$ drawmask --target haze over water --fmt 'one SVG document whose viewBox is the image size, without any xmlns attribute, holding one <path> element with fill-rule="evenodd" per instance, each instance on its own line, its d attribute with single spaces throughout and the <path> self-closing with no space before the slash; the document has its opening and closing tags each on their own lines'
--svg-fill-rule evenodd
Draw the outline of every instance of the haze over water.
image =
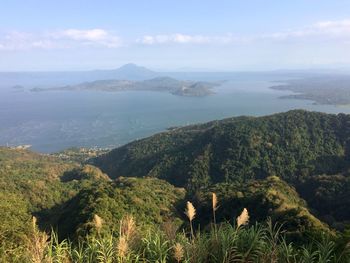
<svg viewBox="0 0 350 263">
<path fill-rule="evenodd" d="M 0 145 L 12 145 L 31 144 L 33 150 L 46 153 L 58 151 L 71 147 L 115 147 L 165 130 L 170 127 L 186 125 L 241 115 L 259 116 L 296 109 L 303 109 L 333 113 L 350 113 L 350 108 L 320 105 L 314 105 L 311 101 L 288 99 L 279 99 L 279 96 L 290 93 L 268 89 L 277 83 L 250 77 L 231 80 L 215 89 L 216 94 L 205 97 L 187 97 L 175 96 L 168 93 L 142 91 L 116 92 L 83 91 L 77 92 L 67 91 L 31 92 L 27 89 L 19 90 L 4 87 L 0 89 Z"/>
</svg>

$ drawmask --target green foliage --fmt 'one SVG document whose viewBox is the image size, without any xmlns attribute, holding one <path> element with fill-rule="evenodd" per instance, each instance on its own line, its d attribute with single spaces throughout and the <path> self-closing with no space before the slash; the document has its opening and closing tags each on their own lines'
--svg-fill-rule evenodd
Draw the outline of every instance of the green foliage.
<svg viewBox="0 0 350 263">
<path fill-rule="evenodd" d="M 84 188 L 72 199 L 61 206 L 62 213 L 57 219 L 56 223 L 62 236 L 77 234 L 77 236 L 83 236 L 88 233 L 93 233 L 94 228 L 92 223 L 94 215 L 98 215 L 104 219 L 104 226 L 102 231 L 107 232 L 114 231 L 118 231 L 118 222 L 124 215 L 129 214 L 134 215 L 138 220 L 144 224 L 160 224 L 168 220 L 179 220 L 177 214 L 176 208 L 177 203 L 183 199 L 186 192 L 182 189 L 176 188 L 164 181 L 156 179 L 150 178 L 141 179 L 137 178 L 120 178 L 115 181 L 99 181 L 89 186 Z"/>
<path fill-rule="evenodd" d="M 56 158 L 38 154 L 23 150 L 12 150 L 0 147 L 0 192 L 8 192 L 16 194 L 22 199 L 28 201 L 29 211 L 36 211 L 47 208 L 59 203 L 73 195 L 73 185 L 71 186 L 61 184 L 60 179 L 64 172 L 78 166 L 75 164 L 69 164 L 61 161 Z"/>
<path fill-rule="evenodd" d="M 92 160 L 92 162 L 113 178 L 121 176 L 139 177 L 148 176 L 164 179 L 174 185 L 186 188 L 189 197 L 218 183 L 226 183 L 243 185 L 247 182 L 265 179 L 271 176 L 279 177 L 296 189 L 308 204 L 313 213 L 337 229 L 343 230 L 350 222 L 349 205 L 349 181 L 348 170 L 350 166 L 350 116 L 342 114 L 335 115 L 297 110 L 264 117 L 238 117 L 175 129 L 133 142 Z M 291 216 L 287 219 L 293 218 L 293 214 L 302 215 L 291 224 L 302 225 L 308 219 L 305 202 L 288 210 Z M 294 192 L 285 194 L 283 200 L 295 197 Z M 279 198 L 272 190 L 263 194 L 272 197 Z M 242 194 L 238 191 L 234 193 L 237 197 Z M 281 211 L 281 215 L 289 215 Z M 260 202 L 263 208 L 265 203 Z"/>
<path fill-rule="evenodd" d="M 188 189 L 194 190 L 211 183 L 245 181 L 251 179 L 265 178 L 272 175 L 276 175 L 291 183 L 295 183 L 303 178 L 319 173 L 340 172 L 348 163 L 344 156 L 349 135 L 348 121 L 349 117 L 345 115 L 333 115 L 298 110 L 259 118 L 247 117 L 239 117 L 176 129 L 125 145 L 95 159 L 94 163 L 112 177 L 125 176 L 143 176 L 147 175 L 164 179 L 175 185 L 188 187 Z"/>
<path fill-rule="evenodd" d="M 73 159 L 36 154 L 28 151 L 0 148 L 0 210 L 2 217 L 0 224 L 0 262 L 30 262 L 35 254 L 51 262 L 291 262 L 349 262 L 350 240 L 346 224 L 350 222 L 349 205 L 350 123 L 348 115 L 332 115 L 300 111 L 290 112 L 259 118 L 239 117 L 176 129 L 128 144 L 90 161 L 99 166 L 76 164 L 79 153 L 72 152 Z M 138 227 L 132 242 L 123 235 L 120 220 L 128 214 L 137 218 Z M 197 210 L 194 222 L 195 235 L 190 237 L 183 207 L 189 199 Z M 244 207 L 250 214 L 250 227 L 236 227 L 236 219 Z M 218 224 L 212 225 L 212 192 L 216 192 L 219 202 L 216 217 Z M 41 230 L 53 231 L 50 238 L 38 230 L 32 231 L 30 221 L 32 215 L 36 215 Z M 337 233 L 321 222 L 318 218 L 345 232 Z M 181 261 L 175 258 L 175 244 L 180 251 Z M 260 224 L 267 218 L 272 218 L 267 224 Z M 39 242 L 40 248 L 33 250 Z"/>
<path fill-rule="evenodd" d="M 284 222 L 283 228 L 288 231 L 288 235 L 290 239 L 300 240 L 307 237 L 312 233 L 316 233 L 321 231 L 333 235 L 329 228 L 313 215 L 309 211 L 304 200 L 300 198 L 295 189 L 282 180 L 275 176 L 262 180 L 254 180 L 244 183 L 224 183 L 216 184 L 205 190 L 197 192 L 194 198 L 194 202 L 198 212 L 201 216 L 197 222 L 203 226 L 211 222 L 212 196 L 212 192 L 216 193 L 219 201 L 219 207 L 216 212 L 218 221 L 228 221 L 233 222 L 243 208 L 247 208 L 250 212 L 250 218 L 251 222 L 260 222 L 265 220 L 270 217 L 274 222 Z"/>
<path fill-rule="evenodd" d="M 158 228 L 151 227 L 142 232 L 140 229 L 136 229 L 138 242 L 132 243 L 128 240 L 121 248 L 121 236 L 108 234 L 97 237 L 91 237 L 74 244 L 66 240 L 59 242 L 55 233 L 52 233 L 51 241 L 46 244 L 43 251 L 43 258 L 48 262 L 73 262 L 96 263 L 159 262 L 196 262 L 200 263 L 211 262 L 222 262 L 227 263 L 231 262 L 278 263 L 296 263 L 305 262 L 318 263 L 322 262 L 335 263 L 348 263 L 350 258 L 349 246 L 340 245 L 339 240 L 325 237 L 315 240 L 311 240 L 301 246 L 288 242 L 279 225 L 273 225 L 270 220 L 266 224 L 262 223 L 238 228 L 227 223 L 220 224 L 215 232 L 212 228 L 207 232 L 197 232 L 195 238 L 190 238 L 184 233 L 178 232 L 174 239 L 168 239 L 165 233 Z M 36 248 L 22 253 L 25 258 L 31 258 L 31 254 Z M 7 262 L 19 262 L 10 257 Z"/>
<path fill-rule="evenodd" d="M 0 240 L 2 247 L 6 247 L 8 251 L 14 251 L 23 245 L 25 239 L 29 232 L 29 227 L 32 215 L 39 216 L 40 225 L 49 229 L 51 228 L 50 218 L 56 217 L 61 212 L 56 209 L 63 203 L 72 198 L 78 193 L 80 189 L 98 180 L 110 180 L 98 168 L 90 166 L 81 167 L 77 164 L 73 162 L 67 162 L 51 156 L 37 154 L 26 150 L 17 150 L 0 147 L 0 210 L 2 217 L 0 221 Z"/>
<path fill-rule="evenodd" d="M 337 174 L 339 175 L 320 175 L 311 177 L 299 183 L 297 187 L 302 197 L 306 199 L 309 205 L 317 211 L 316 215 L 321 219 L 329 224 L 333 227 L 340 230 L 344 230 L 346 226 L 350 221 L 350 210 L 348 209 L 350 206 L 350 177 L 346 175 Z"/>
</svg>

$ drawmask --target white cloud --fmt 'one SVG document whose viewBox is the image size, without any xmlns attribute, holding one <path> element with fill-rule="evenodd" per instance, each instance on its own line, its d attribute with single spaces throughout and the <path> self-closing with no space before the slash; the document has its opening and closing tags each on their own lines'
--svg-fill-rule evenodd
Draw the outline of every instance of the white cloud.
<svg viewBox="0 0 350 263">
<path fill-rule="evenodd" d="M 146 45 L 165 44 L 230 44 L 245 43 L 261 41 L 279 41 L 295 39 L 305 39 L 311 40 L 315 37 L 326 39 L 346 40 L 350 40 L 350 18 L 349 20 L 331 21 L 322 21 L 306 27 L 294 30 L 254 35 L 235 35 L 231 34 L 215 36 L 197 35 L 191 35 L 178 33 L 174 34 L 152 35 L 146 35 L 136 41 Z"/>
<path fill-rule="evenodd" d="M 338 21 L 322 21 L 298 30 L 294 30 L 265 35 L 261 38 L 268 38 L 281 40 L 295 38 L 304 38 L 321 37 L 325 39 L 350 39 L 350 20 L 342 20 Z"/>
<path fill-rule="evenodd" d="M 13 31 L 2 36 L 2 38 L 0 35 L 0 50 L 25 50 L 37 48 L 46 49 L 48 49 L 54 46 L 54 43 L 49 39 L 41 39 L 36 36 L 32 34 L 27 33 L 23 32 Z"/>
<path fill-rule="evenodd" d="M 101 29 L 82 30 L 74 29 L 69 29 L 59 32 L 56 33 L 56 37 L 71 40 L 77 41 L 85 44 L 86 45 L 98 45 L 106 47 L 113 48 L 119 47 L 123 44 L 122 43 L 121 39 L 117 36 L 105 30 Z"/>
<path fill-rule="evenodd" d="M 0 36 L 0 50 L 19 50 L 42 49 L 51 49 L 74 48 L 85 46 L 115 48 L 122 46 L 122 40 L 114 34 L 108 31 L 101 29 L 82 30 L 74 29 L 66 29 L 68 30 L 57 31 L 46 33 L 30 33 L 14 31 Z"/>
<path fill-rule="evenodd" d="M 198 43 L 196 44 L 203 43 L 207 43 L 209 38 L 198 35 L 190 36 L 192 35 L 178 34 L 173 34 L 169 35 L 157 35 L 153 36 L 147 35 L 143 37 L 138 41 L 144 44 L 151 44 L 149 45 L 156 44 L 177 43 Z"/>
<path fill-rule="evenodd" d="M 153 35 L 155 36 L 147 35 L 143 36 L 142 38 L 137 40 L 137 42 L 148 45 L 161 44 L 194 44 L 223 44 L 244 42 L 250 39 L 246 37 L 236 37 L 230 34 L 221 36 L 212 36 L 196 35 L 192 35 L 176 33 L 177 34 L 161 35 Z"/>
<path fill-rule="evenodd" d="M 103 40 L 109 37 L 109 36 L 108 32 L 102 29 L 81 30 L 74 29 L 70 29 L 62 31 L 62 35 L 72 39 L 75 40 L 81 40 L 94 41 L 98 41 Z"/>
<path fill-rule="evenodd" d="M 321 21 L 299 29 L 276 32 L 251 35 L 237 35 L 232 33 L 220 35 L 186 34 L 181 33 L 167 34 L 146 35 L 136 40 L 136 43 L 146 45 L 170 45 L 174 44 L 183 45 L 227 45 L 244 44 L 266 42 L 270 43 L 288 41 L 312 41 L 329 40 L 341 43 L 350 43 L 350 18 L 345 20 L 325 21 Z M 0 35 L 0 50 L 19 50 L 42 49 L 62 49 L 87 47 L 85 46 L 100 48 L 117 48 L 124 45 L 122 39 L 113 32 L 101 28 L 85 29 L 79 29 L 69 28 L 71 29 L 58 30 L 51 32 L 31 33 L 15 31 Z M 135 43 L 135 40 L 129 39 L 129 43 Z"/>
<path fill-rule="evenodd" d="M 313 27 L 321 32 L 334 34 L 337 35 L 350 34 L 350 19 L 345 19 L 347 20 L 333 21 L 325 21 L 314 24 Z"/>
</svg>

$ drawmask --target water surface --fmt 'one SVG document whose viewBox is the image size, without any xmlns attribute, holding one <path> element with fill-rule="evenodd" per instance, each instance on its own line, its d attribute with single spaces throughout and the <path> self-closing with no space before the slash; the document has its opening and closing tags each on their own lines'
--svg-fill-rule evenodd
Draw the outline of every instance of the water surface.
<svg viewBox="0 0 350 263">
<path fill-rule="evenodd" d="M 133 140 L 148 136 L 174 126 L 179 126 L 242 115 L 258 116 L 295 109 L 303 109 L 333 113 L 345 112 L 350 114 L 350 108 L 320 105 L 313 105 L 312 101 L 288 99 L 279 99 L 279 96 L 288 94 L 288 92 L 269 89 L 269 87 L 276 84 L 266 80 L 236 79 L 227 82 L 216 89 L 217 94 L 206 97 L 182 97 L 160 92 L 81 92 L 63 91 L 41 92 L 31 92 L 27 89 L 15 89 L 7 87 L 0 88 L 0 145 L 10 145 L 31 144 L 33 150 L 44 152 L 54 152 L 70 147 L 114 147 L 122 145 Z"/>
</svg>

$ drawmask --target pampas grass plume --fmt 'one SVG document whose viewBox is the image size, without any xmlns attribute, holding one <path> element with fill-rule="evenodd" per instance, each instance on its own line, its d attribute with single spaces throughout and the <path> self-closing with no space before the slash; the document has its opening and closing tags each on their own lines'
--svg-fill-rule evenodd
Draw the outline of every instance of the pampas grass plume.
<svg viewBox="0 0 350 263">
<path fill-rule="evenodd" d="M 99 234 L 102 228 L 103 224 L 103 219 L 99 216 L 96 214 L 95 215 L 94 213 L 93 224 L 95 227 L 98 233 Z"/>
<path fill-rule="evenodd" d="M 190 201 L 187 201 L 187 204 L 185 213 L 187 216 L 190 222 L 190 226 L 191 234 L 192 238 L 194 238 L 194 233 L 192 224 L 192 220 L 194 219 L 196 214 L 196 210 L 193 205 Z"/>
<path fill-rule="evenodd" d="M 190 201 L 187 201 L 187 204 L 185 213 L 188 218 L 190 222 L 194 219 L 196 214 L 196 210 L 193 205 Z"/>
<path fill-rule="evenodd" d="M 136 231 L 136 224 L 134 219 L 133 216 L 129 215 L 127 215 L 123 217 L 120 222 L 120 235 L 121 235 L 125 236 L 128 241 L 133 235 Z"/>
<path fill-rule="evenodd" d="M 216 211 L 218 208 L 217 203 L 218 205 L 218 202 L 217 197 L 215 193 L 212 193 L 212 207 L 213 211 Z"/>
<path fill-rule="evenodd" d="M 118 255 L 122 258 L 123 258 L 127 255 L 129 247 L 128 244 L 127 237 L 125 236 L 120 236 L 118 242 L 117 247 Z"/>
<path fill-rule="evenodd" d="M 174 257 L 175 259 L 178 263 L 183 259 L 184 255 L 184 251 L 183 246 L 179 243 L 177 242 L 174 246 L 173 248 L 174 252 Z"/>
<path fill-rule="evenodd" d="M 237 217 L 236 222 L 237 220 L 237 228 L 238 228 L 243 225 L 246 225 L 249 221 L 249 214 L 247 209 L 245 208 L 244 208 L 241 214 Z"/>
</svg>

